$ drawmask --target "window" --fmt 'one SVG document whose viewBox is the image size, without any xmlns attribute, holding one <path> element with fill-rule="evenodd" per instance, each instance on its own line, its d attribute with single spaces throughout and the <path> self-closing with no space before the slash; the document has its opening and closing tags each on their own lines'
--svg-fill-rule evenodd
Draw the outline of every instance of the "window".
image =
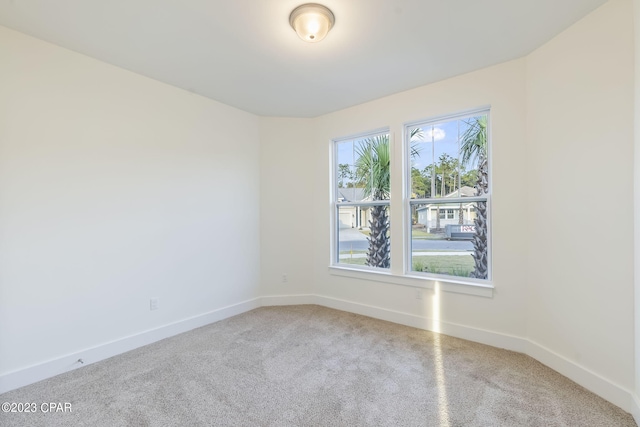
<svg viewBox="0 0 640 427">
<path fill-rule="evenodd" d="M 413 123 L 405 127 L 405 141 L 404 148 L 408 166 L 406 198 L 410 217 L 404 222 L 408 239 L 406 270 L 413 274 L 447 276 L 480 279 L 489 279 L 489 232 L 488 228 L 490 187 L 488 156 L 488 134 L 487 129 L 488 111 L 481 111 L 468 115 L 438 120 Z"/>
<path fill-rule="evenodd" d="M 333 237 L 331 266 L 341 267 L 334 273 L 352 276 L 364 274 L 352 270 L 370 270 L 374 273 L 387 272 L 386 280 L 420 285 L 420 278 L 429 278 L 460 283 L 491 286 L 484 281 L 490 280 L 490 188 L 488 108 L 459 115 L 410 123 L 404 127 L 404 143 L 391 146 L 389 129 L 334 140 L 332 169 L 333 185 L 332 212 Z M 393 168 L 391 160 L 394 154 L 405 159 L 403 168 Z M 396 231 L 403 229 L 405 234 L 391 238 L 391 220 Z M 404 188 L 404 194 L 391 194 L 392 183 L 397 189 Z M 401 206 L 393 209 L 394 215 L 391 219 L 391 206 Z M 392 260 L 391 245 L 396 247 Z"/>
<path fill-rule="evenodd" d="M 334 221 L 335 227 L 334 264 L 350 264 L 376 269 L 388 269 L 390 265 L 390 230 L 389 213 L 391 172 L 390 165 L 389 131 L 382 131 L 342 140 L 334 140 Z"/>
<path fill-rule="evenodd" d="M 439 209 L 439 214 L 440 219 L 454 219 L 454 210 L 452 209 Z"/>
</svg>

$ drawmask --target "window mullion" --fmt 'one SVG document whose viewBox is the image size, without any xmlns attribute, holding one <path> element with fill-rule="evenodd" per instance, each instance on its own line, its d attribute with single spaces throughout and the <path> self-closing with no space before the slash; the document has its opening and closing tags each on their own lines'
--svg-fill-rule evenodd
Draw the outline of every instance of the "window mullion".
<svg viewBox="0 0 640 427">
<path fill-rule="evenodd" d="M 390 269 L 393 274 L 402 275 L 404 271 L 403 261 L 402 263 L 404 242 L 403 235 L 403 207 L 402 203 L 403 197 L 403 152 L 402 135 L 397 142 L 395 136 L 399 134 L 395 132 L 390 134 L 390 157 L 391 163 L 390 174 L 391 172 L 390 181 L 391 189 L 390 196 L 391 202 L 389 210 L 390 218 L 391 242 L 391 265 Z"/>
</svg>

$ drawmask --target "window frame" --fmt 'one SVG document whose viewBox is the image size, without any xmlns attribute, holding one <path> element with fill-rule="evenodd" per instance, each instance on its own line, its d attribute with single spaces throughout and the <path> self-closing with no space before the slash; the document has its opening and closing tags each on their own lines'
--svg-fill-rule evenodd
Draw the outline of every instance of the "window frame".
<svg viewBox="0 0 640 427">
<path fill-rule="evenodd" d="M 329 196 L 330 236 L 329 248 L 330 252 L 328 271 L 331 275 L 336 276 L 384 283 L 420 289 L 438 290 L 481 297 L 492 298 L 494 293 L 493 276 L 492 212 L 493 174 L 491 124 L 491 105 L 479 107 L 454 113 L 405 122 L 396 128 L 390 126 L 330 139 Z M 476 279 L 472 278 L 412 271 L 411 234 L 412 219 L 411 214 L 411 198 L 411 171 L 410 152 L 407 148 L 408 134 L 410 128 L 419 125 L 442 123 L 451 120 L 474 117 L 485 113 L 487 117 L 487 156 L 489 176 L 489 193 L 479 198 L 487 203 L 487 219 L 488 275 L 487 279 Z M 391 165 L 391 188 L 398 188 L 392 183 L 400 179 L 401 194 L 391 193 L 389 200 L 370 203 L 384 202 L 389 208 L 389 220 L 396 222 L 400 219 L 402 223 L 400 236 L 392 237 L 391 252 L 391 267 L 387 269 L 339 262 L 339 220 L 337 176 L 338 162 L 337 143 L 352 140 L 365 138 L 388 132 L 389 138 Z M 394 135 L 401 135 L 400 150 L 395 149 Z M 400 171 L 397 162 L 393 160 L 399 150 L 400 156 Z M 473 202 L 477 197 L 463 197 L 465 203 Z M 397 245 L 402 247 L 400 260 L 397 255 Z M 401 217 L 397 214 L 400 203 Z M 350 204 L 363 205 L 370 202 L 357 203 Z M 389 229 L 400 230 L 396 225 Z M 343 207 L 350 202 L 343 202 Z M 454 200 L 450 198 L 446 202 Z M 395 211 L 395 217 L 391 214 Z"/>
<path fill-rule="evenodd" d="M 385 134 L 388 134 L 390 150 L 392 145 L 391 139 L 392 135 L 389 127 L 385 127 L 337 138 L 331 139 L 331 177 L 330 181 L 331 189 L 331 220 L 330 224 L 332 232 L 332 237 L 330 247 L 331 252 L 330 263 L 330 268 L 335 268 L 366 271 L 387 274 L 391 269 L 391 267 L 387 268 L 375 267 L 345 263 L 340 263 L 339 242 L 339 223 L 340 207 L 361 207 L 386 206 L 390 211 L 391 207 L 391 196 L 386 200 L 351 202 L 339 201 L 338 192 L 338 168 L 339 166 L 337 145 L 343 142 L 360 140 Z M 393 179 L 392 172 L 390 179 Z M 393 167 L 391 164 L 391 171 Z"/>
<path fill-rule="evenodd" d="M 493 286 L 492 216 L 492 196 L 493 190 L 492 175 L 492 147 L 490 106 L 481 107 L 456 113 L 407 122 L 403 125 L 403 139 L 402 143 L 403 159 L 402 173 L 403 177 L 403 238 L 404 242 L 403 251 L 403 276 L 416 277 L 433 280 L 459 283 L 475 286 Z M 488 194 L 481 196 L 446 198 L 411 198 L 412 183 L 411 168 L 411 146 L 410 135 L 411 129 L 417 126 L 424 126 L 441 124 L 451 121 L 476 117 L 480 115 L 487 115 L 487 142 Z M 448 204 L 478 202 L 483 200 L 487 205 L 487 250 L 488 270 L 487 279 L 479 279 L 450 275 L 413 271 L 412 240 L 412 205 L 427 204 Z"/>
</svg>

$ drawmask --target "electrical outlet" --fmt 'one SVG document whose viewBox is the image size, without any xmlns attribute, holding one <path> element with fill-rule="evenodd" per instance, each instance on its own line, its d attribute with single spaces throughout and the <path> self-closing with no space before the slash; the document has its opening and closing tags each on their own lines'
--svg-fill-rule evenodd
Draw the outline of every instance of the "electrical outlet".
<svg viewBox="0 0 640 427">
<path fill-rule="evenodd" d="M 287 274 L 283 274 L 282 277 L 282 283 L 286 283 L 288 282 L 288 278 Z"/>
<path fill-rule="evenodd" d="M 416 289 L 415 290 L 415 298 L 419 300 L 422 300 L 423 298 L 423 289 L 418 289 L 420 288 Z"/>
<path fill-rule="evenodd" d="M 155 297 L 150 299 L 150 310 L 157 310 L 159 307 L 159 298 Z"/>
</svg>

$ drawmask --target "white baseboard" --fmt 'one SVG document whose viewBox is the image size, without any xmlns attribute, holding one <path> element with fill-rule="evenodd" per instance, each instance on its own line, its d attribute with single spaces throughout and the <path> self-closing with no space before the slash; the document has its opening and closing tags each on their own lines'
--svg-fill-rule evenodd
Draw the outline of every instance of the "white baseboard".
<svg viewBox="0 0 640 427">
<path fill-rule="evenodd" d="M 628 412 L 633 413 L 634 397 L 632 392 L 616 384 L 583 366 L 562 356 L 532 340 L 528 340 L 528 346 L 525 353 L 545 365 L 567 377 L 582 386 Z"/>
<path fill-rule="evenodd" d="M 256 298 L 218 309 L 199 315 L 106 343 L 15 371 L 0 375 L 0 394 L 91 364 L 184 332 L 260 307 L 260 299 Z M 77 361 L 82 358 L 83 364 Z"/>
<path fill-rule="evenodd" d="M 299 295 L 286 295 L 266 296 L 260 298 L 261 306 L 273 306 L 294 305 L 298 305 L 317 304 L 316 297 L 315 295 L 307 294 L 303 294 Z"/>
<path fill-rule="evenodd" d="M 640 401 L 632 392 L 565 358 L 537 343 L 527 339 L 452 323 L 442 322 L 435 324 L 433 319 L 387 309 L 318 295 L 315 299 L 317 304 L 324 306 L 418 328 L 434 331 L 459 338 L 527 354 L 582 386 L 633 415 L 640 426 Z"/>
<path fill-rule="evenodd" d="M 640 426 L 640 398 L 636 393 L 632 394 L 632 405 L 633 407 L 631 413 L 633 416 L 636 423 Z"/>
<path fill-rule="evenodd" d="M 334 298 L 318 295 L 306 294 L 304 295 L 286 295 L 259 297 L 166 325 L 58 358 L 0 376 L 0 394 L 72 370 L 199 327 L 264 306 L 315 304 L 422 329 L 429 330 L 476 342 L 527 354 L 544 364 L 633 415 L 636 421 L 640 426 L 640 400 L 638 396 L 591 371 L 565 358 L 537 343 L 527 339 L 448 322 L 434 323 L 434 319 L 416 315 Z M 78 359 L 82 359 L 85 364 L 79 364 Z"/>
<path fill-rule="evenodd" d="M 464 339 L 514 351 L 520 352 L 524 352 L 526 347 L 526 340 L 513 336 L 442 321 L 436 322 L 431 318 L 391 310 L 379 307 L 362 304 L 323 296 L 316 296 L 316 303 L 323 306 L 363 315 L 404 325 L 441 333 Z"/>
</svg>

